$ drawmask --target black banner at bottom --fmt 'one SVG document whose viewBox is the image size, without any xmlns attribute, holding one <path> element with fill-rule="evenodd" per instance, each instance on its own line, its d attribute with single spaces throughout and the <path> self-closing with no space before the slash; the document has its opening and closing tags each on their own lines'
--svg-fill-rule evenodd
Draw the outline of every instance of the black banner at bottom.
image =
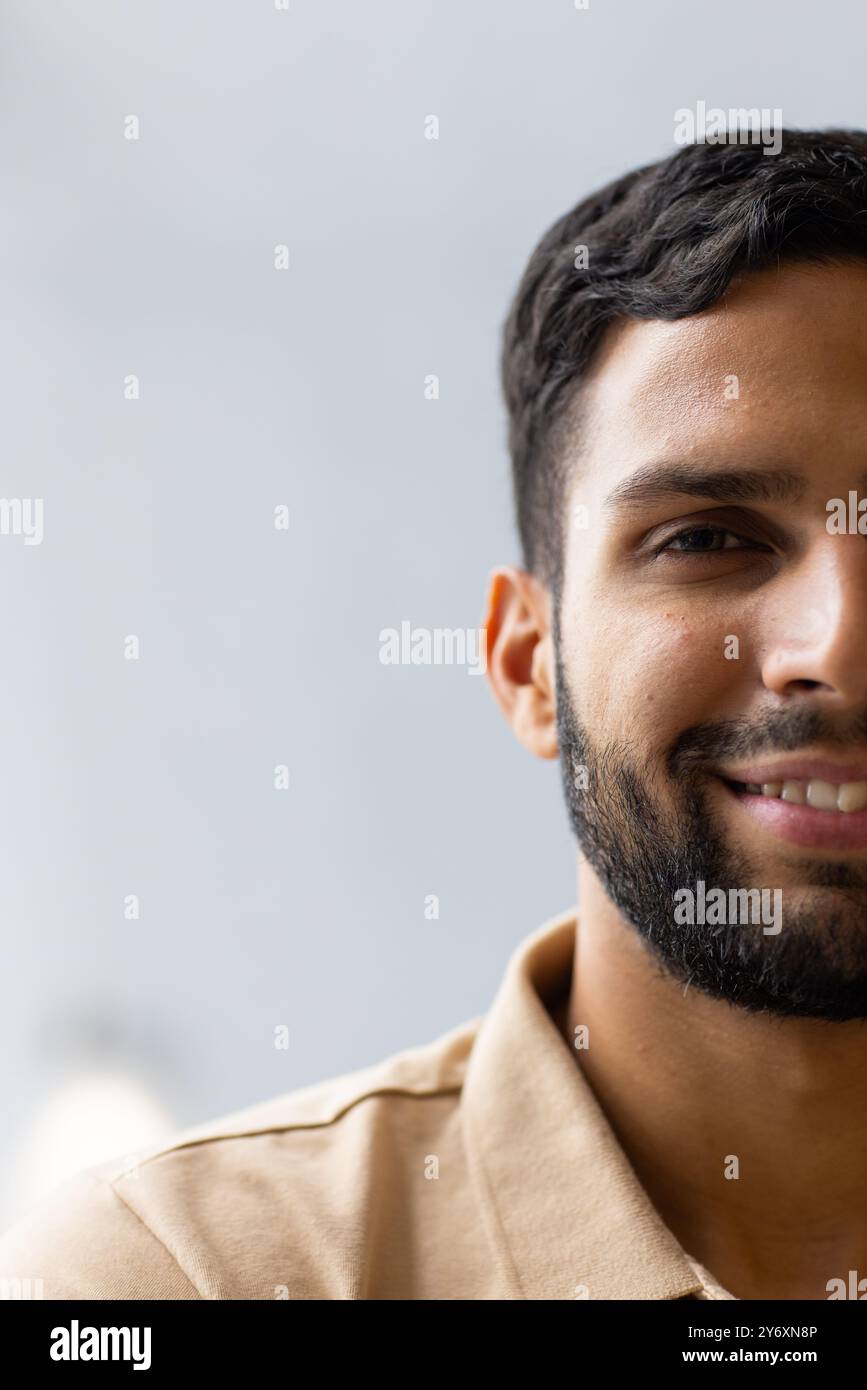
<svg viewBox="0 0 867 1390">
<path fill-rule="evenodd" d="M 458 1350 L 440 1321 L 407 1326 L 403 1313 L 400 1328 L 351 1313 L 351 1343 L 334 1335 L 342 1325 L 336 1307 L 325 1313 L 318 1303 L 209 1301 L 194 1302 L 122 1301 L 63 1302 L 21 1299 L 0 1301 L 0 1334 L 8 1365 L 13 1360 L 21 1370 L 48 1370 L 63 1377 L 73 1373 L 97 1374 L 102 1367 L 159 1377 L 189 1370 L 222 1375 L 275 1368 L 291 1372 L 300 1362 L 306 1374 L 310 1357 L 325 1357 L 330 1374 L 343 1355 L 356 1366 L 366 1353 L 365 1332 L 371 1336 L 370 1355 L 398 1370 L 404 1355 L 422 1356 L 425 1373 L 441 1362 L 453 1372 Z M 595 1350 L 609 1369 L 659 1369 L 720 1364 L 806 1365 L 826 1372 L 850 1366 L 863 1347 L 865 1330 L 858 1300 L 817 1302 L 680 1301 L 665 1302 L 575 1300 L 559 1329 L 563 1337 L 579 1336 L 573 1350 L 581 1362 Z M 515 1354 L 514 1321 L 500 1335 L 494 1322 L 492 1333 L 478 1338 L 478 1323 L 466 1329 L 461 1341 L 461 1360 L 473 1346 L 481 1362 Z M 303 1340 L 320 1316 L 327 1317 L 328 1341 Z M 568 1361 L 574 1347 L 567 1340 L 560 1344 L 560 1357 Z"/>
</svg>

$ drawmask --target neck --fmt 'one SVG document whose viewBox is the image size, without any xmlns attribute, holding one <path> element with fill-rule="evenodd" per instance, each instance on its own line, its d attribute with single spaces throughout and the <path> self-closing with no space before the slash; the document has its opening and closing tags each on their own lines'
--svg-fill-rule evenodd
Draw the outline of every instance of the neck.
<svg viewBox="0 0 867 1390">
<path fill-rule="evenodd" d="M 860 1022 L 837 1024 L 753 1014 L 693 991 L 665 976 L 635 930 L 622 919 L 589 867 L 581 864 L 580 907 L 570 999 L 562 1025 L 571 1045 L 577 1024 L 589 1027 L 589 1047 L 574 1053 L 647 1193 L 682 1246 L 738 1298 L 828 1298 L 828 1280 L 867 1277 L 867 1028 Z"/>
</svg>

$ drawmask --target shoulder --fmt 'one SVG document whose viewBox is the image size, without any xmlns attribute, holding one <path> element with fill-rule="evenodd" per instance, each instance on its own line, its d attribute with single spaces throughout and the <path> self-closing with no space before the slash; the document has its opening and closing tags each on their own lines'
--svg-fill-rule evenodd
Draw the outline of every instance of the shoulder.
<svg viewBox="0 0 867 1390">
<path fill-rule="evenodd" d="M 409 1151 L 416 1163 L 432 1146 L 456 1145 L 457 1101 L 480 1020 L 475 1019 L 420 1047 L 408 1049 L 369 1067 L 324 1081 L 184 1130 L 146 1152 L 88 1169 L 57 1189 L 0 1238 L 0 1297 L 84 1298 L 324 1298 L 360 1296 L 345 1285 L 366 1238 L 364 1228 L 378 1184 Z"/>
</svg>

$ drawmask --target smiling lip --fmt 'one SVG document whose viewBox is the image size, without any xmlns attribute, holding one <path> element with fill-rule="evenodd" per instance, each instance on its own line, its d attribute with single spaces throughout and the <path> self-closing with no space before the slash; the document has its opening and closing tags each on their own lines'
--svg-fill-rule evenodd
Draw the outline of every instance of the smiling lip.
<svg viewBox="0 0 867 1390">
<path fill-rule="evenodd" d="M 730 781 L 755 784 L 769 783 L 791 779 L 800 781 L 821 780 L 837 785 L 854 782 L 867 781 L 867 762 L 844 764 L 818 758 L 793 758 L 766 763 L 750 765 L 731 769 L 721 768 L 718 775 Z"/>
<path fill-rule="evenodd" d="M 824 810 L 746 791 L 745 787 L 732 787 L 727 775 L 719 779 L 728 792 L 761 828 L 774 836 L 806 849 L 822 849 L 832 851 L 855 851 L 867 849 L 867 810 L 846 813 L 836 810 Z M 799 767 L 810 767 L 814 764 L 800 763 Z M 815 764 L 826 769 L 830 764 Z M 839 768 L 834 777 L 842 774 Z"/>
</svg>

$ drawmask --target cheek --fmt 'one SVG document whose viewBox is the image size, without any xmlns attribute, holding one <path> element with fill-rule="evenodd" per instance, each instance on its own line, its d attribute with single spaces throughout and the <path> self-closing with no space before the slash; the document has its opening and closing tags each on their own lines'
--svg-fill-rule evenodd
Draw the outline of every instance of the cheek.
<svg viewBox="0 0 867 1390">
<path fill-rule="evenodd" d="M 695 724 L 723 717 L 735 706 L 733 695 L 739 684 L 743 662 L 726 657 L 728 630 L 708 620 L 698 622 L 674 612 L 650 617 L 646 612 L 633 622 L 622 615 L 600 611 L 593 636 L 585 631 L 570 647 L 567 667 L 578 713 L 587 726 L 609 738 L 627 740 L 637 746 L 667 746 L 678 733 Z"/>
</svg>

